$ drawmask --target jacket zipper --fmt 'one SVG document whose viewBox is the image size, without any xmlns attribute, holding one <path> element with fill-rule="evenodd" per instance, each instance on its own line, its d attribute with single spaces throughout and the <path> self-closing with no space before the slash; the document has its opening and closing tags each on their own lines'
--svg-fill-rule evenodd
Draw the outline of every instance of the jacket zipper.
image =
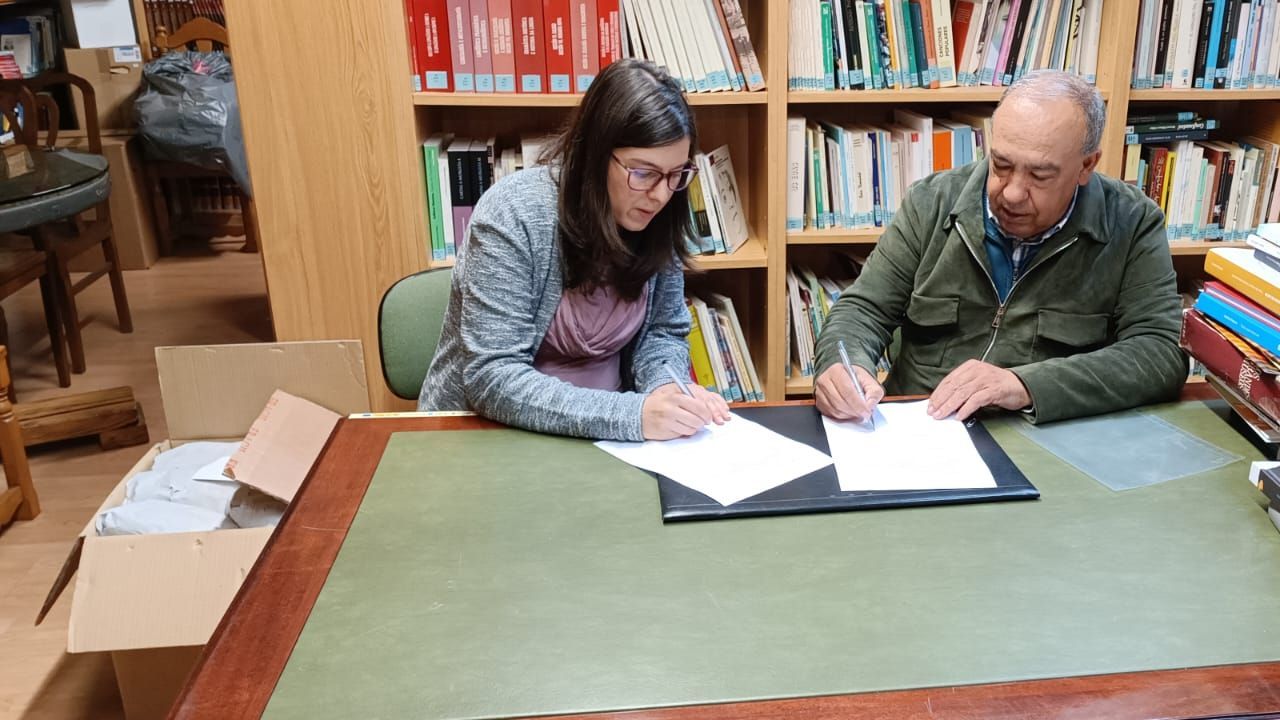
<svg viewBox="0 0 1280 720">
<path fill-rule="evenodd" d="M 1005 300 L 998 305 L 991 324 L 992 332 L 990 340 L 979 361 L 984 362 L 993 348 L 998 336 L 1004 314 L 1016 288 L 1020 283 L 1032 270 L 1073 245 L 1078 240 L 1076 236 L 1034 264 L 1021 276 L 1014 281 Z M 989 281 L 995 297 L 999 302 L 999 294 L 991 274 L 981 262 L 965 235 L 963 228 L 958 222 L 954 226 L 964 242 L 965 246 L 978 264 Z"/>
</svg>

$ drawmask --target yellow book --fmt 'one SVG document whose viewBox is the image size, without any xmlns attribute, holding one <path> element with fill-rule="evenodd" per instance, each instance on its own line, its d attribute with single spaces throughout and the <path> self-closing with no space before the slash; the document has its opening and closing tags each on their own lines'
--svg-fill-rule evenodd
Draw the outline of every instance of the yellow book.
<svg viewBox="0 0 1280 720">
<path fill-rule="evenodd" d="M 907 83 L 903 82 L 905 74 L 902 72 L 903 66 L 900 62 L 894 28 L 893 7 L 891 3 L 895 0 L 887 0 L 884 9 L 885 34 L 888 42 L 890 62 L 892 75 L 897 89 L 906 89 Z"/>
<path fill-rule="evenodd" d="M 1237 292 L 1255 302 L 1273 314 L 1280 315 L 1280 273 L 1255 258 L 1253 248 L 1214 248 L 1206 255 L 1204 268 L 1207 273 L 1220 280 Z"/>
<path fill-rule="evenodd" d="M 698 318 L 698 314 L 690 307 L 691 327 L 687 340 L 690 348 L 690 355 L 696 382 L 700 385 L 713 392 L 717 392 L 714 376 L 703 333 Z"/>
<path fill-rule="evenodd" d="M 1167 155 L 1164 174 L 1160 196 L 1160 200 L 1159 204 L 1163 212 L 1168 216 L 1168 199 L 1170 184 L 1176 165 L 1176 153 L 1170 149 Z"/>
</svg>

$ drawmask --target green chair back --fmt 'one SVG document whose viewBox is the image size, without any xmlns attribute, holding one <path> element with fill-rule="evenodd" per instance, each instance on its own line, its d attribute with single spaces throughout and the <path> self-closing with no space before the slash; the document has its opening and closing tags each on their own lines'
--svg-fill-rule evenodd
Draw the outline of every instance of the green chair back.
<svg viewBox="0 0 1280 720">
<path fill-rule="evenodd" d="M 444 318 L 450 296 L 452 268 L 441 268 L 417 273 L 400 279 L 386 291 L 380 303 L 378 322 L 379 343 L 383 375 L 388 386 L 394 394 L 403 399 L 416 399 L 439 342 Z"/>
</svg>

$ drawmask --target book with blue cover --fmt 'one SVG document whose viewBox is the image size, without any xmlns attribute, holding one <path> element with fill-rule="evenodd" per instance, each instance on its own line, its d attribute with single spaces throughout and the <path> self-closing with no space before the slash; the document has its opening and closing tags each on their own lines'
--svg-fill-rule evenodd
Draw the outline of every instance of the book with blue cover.
<svg viewBox="0 0 1280 720">
<path fill-rule="evenodd" d="M 1194 305 L 1196 309 L 1224 325 L 1268 352 L 1280 356 L 1280 319 L 1222 283 L 1212 281 L 1208 282 Z"/>
</svg>

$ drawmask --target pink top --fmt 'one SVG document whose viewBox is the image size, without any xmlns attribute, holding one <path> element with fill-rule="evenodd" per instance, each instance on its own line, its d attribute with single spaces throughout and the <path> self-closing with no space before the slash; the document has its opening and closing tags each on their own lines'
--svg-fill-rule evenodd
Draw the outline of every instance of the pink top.
<svg viewBox="0 0 1280 720">
<path fill-rule="evenodd" d="M 632 339 L 644 323 L 647 308 L 648 290 L 647 284 L 638 298 L 632 302 L 617 297 L 611 289 L 604 288 L 585 293 L 575 290 L 565 291 L 534 361 L 534 369 L 580 387 L 613 391 L 621 391 L 620 352 Z"/>
</svg>

